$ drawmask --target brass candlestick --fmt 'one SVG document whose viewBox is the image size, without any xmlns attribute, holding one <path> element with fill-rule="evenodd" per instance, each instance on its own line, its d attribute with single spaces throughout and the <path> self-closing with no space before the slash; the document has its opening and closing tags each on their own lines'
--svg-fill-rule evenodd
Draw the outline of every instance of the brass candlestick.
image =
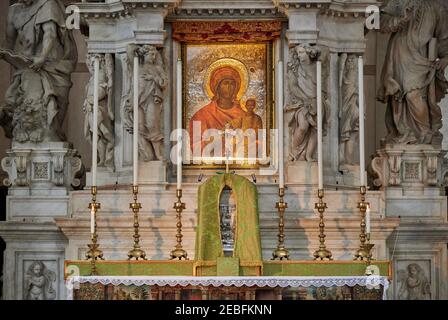
<svg viewBox="0 0 448 320">
<path fill-rule="evenodd" d="M 361 186 L 360 188 L 361 200 L 358 205 L 361 215 L 361 221 L 360 228 L 361 226 L 360 241 L 360 246 L 355 255 L 353 260 L 358 260 L 362 261 L 366 260 L 370 263 L 371 258 L 372 260 L 372 255 L 371 251 L 375 244 L 370 244 L 370 235 L 366 235 L 366 223 L 365 219 L 367 210 L 370 205 L 366 200 L 365 196 L 367 190 L 366 186 Z"/>
<path fill-rule="evenodd" d="M 177 198 L 177 202 L 174 203 L 174 208 L 176 211 L 176 217 L 177 223 L 176 225 L 177 229 L 176 240 L 177 238 L 177 243 L 175 247 L 171 252 L 170 256 L 172 260 L 178 259 L 179 260 L 188 260 L 188 256 L 187 252 L 183 249 L 182 242 L 183 235 L 182 234 L 182 212 L 186 209 L 186 205 L 182 201 L 182 189 L 178 189 L 176 192 Z"/>
<path fill-rule="evenodd" d="M 284 215 L 285 211 L 288 206 L 284 200 L 285 192 L 285 188 L 279 188 L 279 198 L 280 196 L 279 202 L 276 203 L 276 208 L 278 209 L 279 217 L 279 223 L 278 246 L 274 251 L 272 260 L 289 260 L 289 251 L 285 247 L 284 242 L 285 238 L 284 229 L 285 225 L 284 224 Z"/>
<path fill-rule="evenodd" d="M 317 209 L 319 213 L 319 240 L 320 244 L 318 250 L 314 252 L 314 260 L 333 260 L 331 251 L 326 248 L 325 241 L 326 236 L 325 233 L 324 214 L 326 209 L 328 208 L 326 203 L 323 202 L 324 194 L 324 190 L 319 188 L 318 193 L 318 199 L 319 197 L 318 203 L 315 204 L 315 209 Z"/>
<path fill-rule="evenodd" d="M 141 203 L 138 202 L 138 186 L 134 185 L 133 188 L 133 194 L 134 202 L 129 204 L 134 214 L 134 244 L 133 249 L 129 251 L 128 256 L 128 261 L 133 259 L 138 260 L 146 260 L 146 255 L 145 251 L 141 249 L 139 242 L 140 241 L 139 228 L 139 212 L 142 207 Z"/>
<path fill-rule="evenodd" d="M 92 201 L 89 205 L 90 212 L 93 213 L 93 217 L 94 221 L 93 226 L 94 226 L 93 231 L 91 238 L 92 243 L 87 245 L 89 249 L 86 254 L 86 259 L 91 261 L 91 275 L 97 275 L 97 271 L 96 260 L 104 260 L 103 253 L 99 248 L 98 240 L 97 227 L 97 211 L 101 208 L 101 204 L 96 201 L 97 191 L 97 186 L 91 186 Z"/>
</svg>

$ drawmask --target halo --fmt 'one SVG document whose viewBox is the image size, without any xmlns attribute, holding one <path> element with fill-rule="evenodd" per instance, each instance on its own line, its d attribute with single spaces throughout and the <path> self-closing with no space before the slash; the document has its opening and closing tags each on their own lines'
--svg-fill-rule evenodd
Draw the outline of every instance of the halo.
<svg viewBox="0 0 448 320">
<path fill-rule="evenodd" d="M 247 69 L 243 63 L 235 59 L 231 58 L 223 58 L 218 60 L 211 64 L 207 70 L 204 79 L 204 90 L 211 100 L 214 96 L 213 92 L 210 86 L 211 77 L 214 71 L 220 68 L 225 67 L 231 67 L 239 73 L 241 80 L 240 90 L 237 94 L 237 100 L 239 100 L 243 97 L 247 90 L 249 83 L 249 74 Z"/>
</svg>

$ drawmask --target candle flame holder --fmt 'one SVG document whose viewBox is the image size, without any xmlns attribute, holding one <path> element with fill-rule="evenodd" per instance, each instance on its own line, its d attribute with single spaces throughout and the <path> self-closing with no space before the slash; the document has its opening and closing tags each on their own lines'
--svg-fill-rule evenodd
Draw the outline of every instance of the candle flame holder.
<svg viewBox="0 0 448 320">
<path fill-rule="evenodd" d="M 324 214 L 327 208 L 327 204 L 323 202 L 324 194 L 324 190 L 319 188 L 318 192 L 318 196 L 319 200 L 315 205 L 315 209 L 317 209 L 319 213 L 319 243 L 320 241 L 319 249 L 314 252 L 314 260 L 322 260 L 320 261 L 329 260 L 333 260 L 331 251 L 326 248 L 325 241 L 326 236 L 325 233 Z"/>
<path fill-rule="evenodd" d="M 134 236 L 133 234 L 134 242 L 133 249 L 129 251 L 128 256 L 128 261 L 133 259 L 137 260 L 147 260 L 145 251 L 141 249 L 140 245 L 139 222 L 139 212 L 142 207 L 141 203 L 138 202 L 138 186 L 134 185 L 133 188 L 133 194 L 134 202 L 130 204 L 130 209 L 132 209 L 134 216 Z"/>
<path fill-rule="evenodd" d="M 188 260 L 188 256 L 187 252 L 183 249 L 182 240 L 183 237 L 182 232 L 182 213 L 186 208 L 186 204 L 182 202 L 182 189 L 177 189 L 176 193 L 177 199 L 173 207 L 176 211 L 176 219 L 177 223 L 176 224 L 177 230 L 176 239 L 177 243 L 175 247 L 171 252 L 170 256 L 171 260 Z"/>
<path fill-rule="evenodd" d="M 278 209 L 279 217 L 279 221 L 278 228 L 279 226 L 278 242 L 278 246 L 274 251 L 272 260 L 289 260 L 289 251 L 285 247 L 284 242 L 285 238 L 284 229 L 284 217 L 285 211 L 288 206 L 284 200 L 285 192 L 285 188 L 279 188 L 279 198 L 280 196 L 279 202 L 276 203 L 276 208 Z"/>
<path fill-rule="evenodd" d="M 361 215 L 361 222 L 360 226 L 361 230 L 360 237 L 360 244 L 359 248 L 355 254 L 354 260 L 364 261 L 365 259 L 369 264 L 372 259 L 372 250 L 375 245 L 370 243 L 370 234 L 366 234 L 366 214 L 367 210 L 370 205 L 366 200 L 366 197 L 365 197 L 367 190 L 366 186 L 361 186 L 360 188 L 361 200 L 358 205 Z"/>
<path fill-rule="evenodd" d="M 96 185 L 91 187 L 92 201 L 88 207 L 93 214 L 94 224 L 93 232 L 91 235 L 91 244 L 87 244 L 89 249 L 86 253 L 86 260 L 91 261 L 91 276 L 98 275 L 97 271 L 96 260 L 104 260 L 103 253 L 99 248 L 98 240 L 97 227 L 97 213 L 100 208 L 101 210 L 101 204 L 97 202 L 96 198 L 97 194 L 97 189 Z"/>
</svg>

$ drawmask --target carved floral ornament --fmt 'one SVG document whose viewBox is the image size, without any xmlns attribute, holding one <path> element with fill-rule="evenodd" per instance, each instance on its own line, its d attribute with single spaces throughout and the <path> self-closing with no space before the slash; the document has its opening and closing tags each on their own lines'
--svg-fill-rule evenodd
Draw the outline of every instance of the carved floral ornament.
<svg viewBox="0 0 448 320">
<path fill-rule="evenodd" d="M 173 31 L 173 39 L 182 42 L 206 42 L 239 41 L 243 42 L 264 41 L 269 41 L 279 37 L 282 29 L 282 21 L 228 21 L 224 22 L 208 21 L 176 21 L 172 23 Z"/>
</svg>

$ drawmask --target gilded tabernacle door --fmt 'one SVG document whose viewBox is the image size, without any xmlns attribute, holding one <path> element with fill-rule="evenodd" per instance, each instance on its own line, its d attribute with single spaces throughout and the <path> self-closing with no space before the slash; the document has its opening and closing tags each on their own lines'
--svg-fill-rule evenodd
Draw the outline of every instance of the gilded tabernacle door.
<svg viewBox="0 0 448 320">
<path fill-rule="evenodd" d="M 260 234 L 259 228 L 258 195 L 256 186 L 244 177 L 233 174 L 222 174 L 211 177 L 199 187 L 198 196 L 198 225 L 196 235 L 195 256 L 195 260 L 202 261 L 213 261 L 226 256 L 223 244 L 222 229 L 222 221 L 220 209 L 220 202 L 222 193 L 226 190 L 232 189 L 234 198 L 236 211 L 234 212 L 233 219 L 232 228 L 234 244 L 232 257 L 240 259 L 240 261 L 262 261 L 262 256 Z"/>
</svg>

